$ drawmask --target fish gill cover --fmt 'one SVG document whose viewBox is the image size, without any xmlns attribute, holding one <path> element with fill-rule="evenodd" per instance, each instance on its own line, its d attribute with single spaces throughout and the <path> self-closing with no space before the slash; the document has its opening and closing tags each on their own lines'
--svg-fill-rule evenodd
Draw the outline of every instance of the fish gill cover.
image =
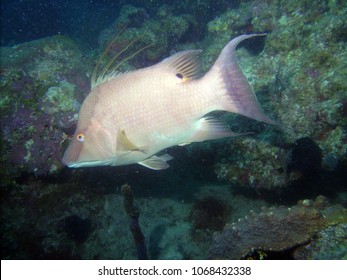
<svg viewBox="0 0 347 280">
<path fill-rule="evenodd" d="M 254 258 L 346 259 L 346 171 L 347 82 L 346 77 L 347 1 L 265 1 L 175 1 L 171 4 L 156 0 L 149 3 L 142 1 L 22 1 L 8 0 L 1 2 L 0 118 L 1 132 L 0 148 L 1 166 L 1 259 L 135 259 L 137 255 L 122 203 L 120 187 L 126 183 L 130 184 L 141 210 L 140 222 L 150 259 Z M 218 113 L 214 115 L 228 124 L 233 131 L 254 133 L 231 139 L 224 139 L 171 148 L 167 152 L 174 157 L 169 169 L 157 172 L 136 165 L 71 170 L 61 165 L 61 158 L 75 130 L 80 106 L 91 88 L 90 82 L 93 70 L 106 45 L 121 29 L 125 29 L 111 46 L 104 60 L 109 60 L 136 37 L 142 45 L 154 45 L 122 65 L 121 71 L 130 71 L 152 65 L 177 52 L 190 49 L 201 49 L 201 71 L 206 73 L 228 41 L 242 34 L 264 33 L 268 35 L 241 43 L 237 51 L 237 59 L 266 114 L 281 124 L 281 129 L 235 115 Z M 247 231 L 238 244 L 231 243 L 222 251 L 223 241 Z M 279 238 L 268 240 L 266 235 L 270 226 Z M 289 232 L 285 235 L 277 225 L 284 223 Z M 80 224 L 87 230 L 85 234 L 78 230 Z M 252 236 L 250 228 L 258 230 Z M 305 217 L 305 224 L 297 224 Z"/>
</svg>

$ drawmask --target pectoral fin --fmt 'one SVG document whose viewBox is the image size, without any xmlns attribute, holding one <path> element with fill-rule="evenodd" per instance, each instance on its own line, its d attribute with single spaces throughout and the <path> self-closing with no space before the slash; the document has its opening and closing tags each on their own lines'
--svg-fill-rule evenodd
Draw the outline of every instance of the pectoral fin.
<svg viewBox="0 0 347 280">
<path fill-rule="evenodd" d="M 156 170 L 168 169 L 169 165 L 167 162 L 168 161 L 174 158 L 168 154 L 165 154 L 161 156 L 153 156 L 143 161 L 137 163 L 151 169 Z"/>
<path fill-rule="evenodd" d="M 126 151 L 139 151 L 145 153 L 146 153 L 145 149 L 142 148 L 136 145 L 132 142 L 129 139 L 126 135 L 125 131 L 120 129 L 119 128 L 117 135 L 117 150 Z"/>
</svg>

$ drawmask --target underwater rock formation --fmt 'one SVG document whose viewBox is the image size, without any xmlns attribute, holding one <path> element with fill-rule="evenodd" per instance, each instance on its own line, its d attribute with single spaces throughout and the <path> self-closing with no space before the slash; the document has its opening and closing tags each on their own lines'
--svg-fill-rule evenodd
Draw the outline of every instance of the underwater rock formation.
<svg viewBox="0 0 347 280">
<path fill-rule="evenodd" d="M 135 65 L 139 68 L 158 61 L 169 54 L 170 48 L 179 42 L 187 41 L 191 42 L 190 35 L 186 33 L 191 33 L 199 26 L 193 16 L 188 14 L 180 15 L 174 15 L 172 9 L 166 5 L 159 7 L 154 17 L 150 17 L 147 13 L 145 9 L 135 7 L 130 5 L 126 5 L 121 8 L 120 15 L 110 27 L 103 30 L 99 37 L 99 45 L 104 46 L 110 43 L 108 54 L 110 57 L 114 56 L 125 47 L 130 44 L 134 44 L 133 52 L 147 46 L 150 46 L 144 50 L 133 60 L 131 65 L 124 64 L 119 70 L 124 71 L 128 71 Z M 111 41 L 119 33 L 117 39 L 113 42 Z"/>
<path fill-rule="evenodd" d="M 347 223 L 340 223 L 342 224 L 333 225 L 326 228 L 319 232 L 313 240 L 307 245 L 300 247 L 295 250 L 293 254 L 295 259 L 303 259 L 307 260 L 310 259 L 314 259 L 327 260 L 325 259 L 334 260 L 347 260 Z"/>
<path fill-rule="evenodd" d="M 226 203 L 222 200 L 216 197 L 208 196 L 210 197 L 205 197 L 196 201 L 193 206 L 190 215 L 190 219 L 192 223 L 192 226 L 194 230 L 204 229 L 213 231 L 217 231 L 222 230 L 227 220 L 229 210 Z"/>
<path fill-rule="evenodd" d="M 60 168 L 60 154 L 68 141 L 67 137 L 72 133 L 78 108 L 90 86 L 88 76 L 91 71 L 92 60 L 97 61 L 100 52 L 119 31 L 125 28 L 116 41 L 112 43 L 105 59 L 109 59 L 125 46 L 136 40 L 136 48 L 152 45 L 137 56 L 132 63 L 124 63 L 124 70 L 139 68 L 157 61 L 174 51 L 199 47 L 205 50 L 202 54 L 202 69 L 207 70 L 227 41 L 240 34 L 255 32 L 268 32 L 267 37 L 244 45 L 249 52 L 243 48 L 239 49 L 240 63 L 266 111 L 285 128 L 278 132 L 271 128 L 265 131 L 257 124 L 244 122 L 230 117 L 236 128 L 241 124 L 244 131 L 256 131 L 258 140 L 254 142 L 248 138 L 228 142 L 228 153 L 223 153 L 224 147 L 218 148 L 215 169 L 218 177 L 222 180 L 243 182 L 245 186 L 272 189 L 286 185 L 295 178 L 285 177 L 282 168 L 282 144 L 289 144 L 302 137 L 309 137 L 318 144 L 322 152 L 324 167 L 333 168 L 341 161 L 346 160 L 346 101 L 345 58 L 346 25 L 343 19 L 347 9 L 346 4 L 333 1 L 323 2 L 309 1 L 278 4 L 274 1 L 248 1 L 233 4 L 217 3 L 210 15 L 222 10 L 226 11 L 212 20 L 206 13 L 210 0 L 192 4 L 184 2 L 170 6 L 157 4 L 157 8 L 148 11 L 143 8 L 125 5 L 112 25 L 99 35 L 100 50 L 83 53 L 73 41 L 63 36 L 56 36 L 10 47 L 1 48 L 1 100 L 0 104 L 2 133 L 1 160 L 8 163 L 1 172 L 15 176 L 23 172 L 40 174 L 55 174 Z M 236 157 L 232 154 L 238 150 L 249 151 L 259 143 L 260 147 L 255 154 L 248 152 L 245 157 Z M 202 38 L 194 37 L 204 31 L 207 35 Z M 261 173 L 259 166 L 264 166 L 265 172 Z M 185 14 L 179 13 L 180 8 L 186 10 Z M 200 12 L 206 16 L 197 18 Z M 254 159 L 246 162 L 250 155 Z"/>
<path fill-rule="evenodd" d="M 305 137 L 306 138 L 301 138 L 296 141 L 295 142 L 288 156 L 286 168 L 288 172 L 294 171 L 298 171 L 304 176 L 309 176 L 314 174 L 320 171 L 322 162 L 322 154 L 321 150 L 318 145 L 313 142 L 311 138 Z"/>
<path fill-rule="evenodd" d="M 237 9 L 227 11 L 208 24 L 208 35 L 204 42 L 211 42 L 225 36 L 234 36 L 250 28 L 254 32 L 268 32 L 263 47 L 258 52 L 257 63 L 252 63 L 254 57 L 240 48 L 240 62 L 260 101 L 264 105 L 265 111 L 282 125 L 281 130 L 259 129 L 260 125 L 247 123 L 241 120 L 244 125 L 244 131 L 256 131 L 256 141 L 248 139 L 239 139 L 227 142 L 230 148 L 220 147 L 215 170 L 218 178 L 245 186 L 274 190 L 286 186 L 295 179 L 295 173 L 287 177 L 283 171 L 283 149 L 301 138 L 308 137 L 314 141 L 322 151 L 323 167 L 330 170 L 337 167 L 339 162 L 347 160 L 346 105 L 347 82 L 345 78 L 347 66 L 346 54 L 347 28 L 346 22 L 347 4 L 339 1 L 291 1 L 277 5 L 277 1 L 267 1 L 266 4 L 259 1 L 245 1 Z M 217 42 L 208 47 L 207 53 L 214 55 Z M 245 46 L 250 53 L 257 49 L 261 44 Z M 260 166 L 264 166 L 264 172 L 260 172 Z M 253 143 L 259 147 L 254 148 Z"/>
<path fill-rule="evenodd" d="M 60 160 L 62 147 L 69 133 L 69 129 L 74 125 L 75 118 L 74 114 L 82 100 L 77 97 L 88 88 L 80 87 L 85 76 L 86 68 L 82 58 L 82 54 L 77 45 L 71 40 L 62 36 L 54 36 L 11 47 L 0 48 L 2 60 L 1 67 L 5 70 L 1 73 L 0 92 L 0 103 L 1 115 L 0 124 L 2 129 L 1 156 L 1 161 L 8 163 L 0 171 L 4 178 L 16 177 L 22 172 L 40 175 L 55 174 L 62 166 Z"/>
<path fill-rule="evenodd" d="M 92 223 L 90 219 L 83 219 L 76 215 L 72 215 L 65 218 L 61 221 L 61 226 L 63 231 L 67 233 L 70 238 L 74 241 L 78 243 L 83 243 L 87 239 L 91 232 L 92 228 Z"/>
<path fill-rule="evenodd" d="M 224 181 L 228 181 L 236 185 L 244 187 L 250 187 L 254 189 L 263 189 L 280 188 L 285 186 L 290 182 L 298 178 L 295 174 L 287 174 L 285 171 L 285 160 L 287 151 L 285 149 L 271 145 L 271 144 L 253 139 L 243 139 L 239 138 L 234 140 L 223 147 L 219 149 L 219 160 L 217 159 L 214 169 L 219 180 Z"/>
<path fill-rule="evenodd" d="M 335 198 L 337 189 L 345 190 L 346 183 L 347 115 L 347 21 L 347 1 L 319 1 L 315 0 L 293 1 L 256 0 L 238 1 L 180 1 L 166 5 L 160 0 L 156 0 L 147 8 L 124 6 L 117 17 L 103 19 L 95 25 L 95 18 L 90 18 L 84 29 L 103 30 L 99 36 L 84 33 L 93 42 L 99 41 L 99 46 L 77 45 L 73 40 L 63 36 L 55 36 L 0 49 L 0 118 L 1 236 L 2 259 L 133 259 L 137 256 L 122 205 L 122 197 L 114 186 L 129 182 L 143 191 L 138 199 L 142 213 L 142 228 L 148 238 L 149 257 L 159 259 L 204 259 L 214 233 L 215 239 L 209 253 L 209 258 L 242 258 L 253 252 L 290 252 L 292 259 L 346 259 L 346 220 L 329 214 L 339 212 L 328 205 L 317 206 L 318 201 L 305 200 L 293 207 L 270 207 L 267 194 L 276 192 L 284 195 L 274 203 L 288 204 L 303 198 L 324 194 Z M 237 51 L 238 60 L 266 113 L 282 125 L 279 129 L 238 117 L 216 114 L 238 132 L 255 132 L 245 136 L 176 148 L 172 152 L 187 153 L 186 157 L 176 161 L 168 173 L 152 175 L 137 167 L 73 170 L 62 169 L 60 158 L 74 132 L 79 108 L 89 90 L 92 70 L 106 45 L 124 28 L 117 41 L 113 42 L 101 63 L 105 63 L 121 49 L 137 38 L 135 48 L 151 45 L 132 60 L 123 64 L 121 71 L 144 67 L 180 50 L 201 49 L 202 72 L 207 71 L 227 41 L 241 34 L 266 32 L 267 35 L 252 42 L 241 44 Z M 312 157 L 302 164 L 306 149 L 295 149 L 294 143 L 309 138 L 316 144 Z M 265 204 L 269 205 L 262 213 L 257 210 L 233 225 L 227 225 L 252 209 L 258 209 Z M 211 192 L 195 198 L 196 193 L 204 188 L 205 182 L 212 182 Z M 215 177 L 229 185 L 216 189 Z M 295 185 L 301 177 L 317 177 L 300 183 Z M 78 231 L 79 224 L 87 230 L 86 236 Z M 210 203 L 203 198 L 212 196 L 218 199 Z M 237 195 L 248 200 L 238 199 L 229 189 L 237 190 Z M 297 160 L 289 162 L 291 151 Z M 72 27 L 72 35 L 78 32 Z M 78 16 L 74 23 L 81 22 Z"/>
<path fill-rule="evenodd" d="M 316 201 L 307 200 L 301 201 L 296 205 L 290 208 L 281 206 L 265 209 L 260 213 L 251 213 L 243 219 L 240 219 L 237 223 L 227 226 L 221 233 L 216 235 L 208 253 L 209 259 L 240 259 L 246 256 L 250 252 L 259 250 L 266 251 L 283 251 L 310 242 L 311 238 L 321 230 L 330 224 L 339 223 L 339 219 L 333 215 L 334 211 L 328 207 L 325 197 L 317 197 Z M 344 217 L 346 219 L 345 211 L 343 209 Z"/>
</svg>

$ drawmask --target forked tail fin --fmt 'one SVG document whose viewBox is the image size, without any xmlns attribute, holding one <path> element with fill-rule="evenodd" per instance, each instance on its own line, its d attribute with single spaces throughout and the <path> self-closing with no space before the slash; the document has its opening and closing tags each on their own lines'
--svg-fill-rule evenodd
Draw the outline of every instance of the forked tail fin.
<svg viewBox="0 0 347 280">
<path fill-rule="evenodd" d="M 231 40 L 224 48 L 212 68 L 205 76 L 209 83 L 212 84 L 212 92 L 217 95 L 217 103 L 218 110 L 224 110 L 242 115 L 271 124 L 279 125 L 278 123 L 272 120 L 264 114 L 262 109 L 257 100 L 252 88 L 237 62 L 235 54 L 235 49 L 240 42 L 246 39 L 257 36 L 263 36 L 266 34 L 252 34 L 248 35 L 242 35 Z"/>
</svg>

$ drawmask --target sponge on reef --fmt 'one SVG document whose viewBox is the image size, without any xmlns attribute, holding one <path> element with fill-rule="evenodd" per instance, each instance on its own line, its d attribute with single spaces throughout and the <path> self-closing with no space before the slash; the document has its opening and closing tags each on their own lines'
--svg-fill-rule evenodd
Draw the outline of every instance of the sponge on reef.
<svg viewBox="0 0 347 280">
<path fill-rule="evenodd" d="M 323 196 L 318 196 L 315 201 L 307 200 L 300 201 L 298 204 L 290 208 L 282 206 L 274 208 L 269 208 L 260 213 L 250 213 L 250 215 L 227 227 L 219 234 L 215 238 L 209 250 L 208 255 L 209 259 L 241 259 L 251 252 L 256 250 L 273 251 L 281 251 L 290 249 L 296 246 L 308 243 L 314 235 L 330 224 L 338 223 L 337 214 L 340 210 L 335 210 L 327 205 L 327 201 Z"/>
</svg>

